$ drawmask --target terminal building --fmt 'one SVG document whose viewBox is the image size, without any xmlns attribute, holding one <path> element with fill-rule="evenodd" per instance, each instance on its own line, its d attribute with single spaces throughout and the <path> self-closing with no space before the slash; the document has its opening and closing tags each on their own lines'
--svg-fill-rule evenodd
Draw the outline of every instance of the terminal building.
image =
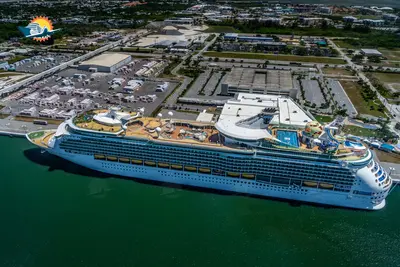
<svg viewBox="0 0 400 267">
<path fill-rule="evenodd" d="M 221 84 L 221 95 L 234 95 L 237 93 L 244 93 L 278 95 L 286 95 L 296 99 L 297 91 L 293 86 L 292 75 L 290 71 L 243 68 L 233 68 L 231 72 L 227 75 L 225 79 Z"/>
<path fill-rule="evenodd" d="M 129 55 L 117 53 L 105 53 L 98 56 L 92 58 L 88 60 L 81 62 L 78 67 L 79 70 L 97 72 L 113 72 L 120 68 L 121 67 L 127 64 L 131 61 L 131 56 Z"/>
</svg>

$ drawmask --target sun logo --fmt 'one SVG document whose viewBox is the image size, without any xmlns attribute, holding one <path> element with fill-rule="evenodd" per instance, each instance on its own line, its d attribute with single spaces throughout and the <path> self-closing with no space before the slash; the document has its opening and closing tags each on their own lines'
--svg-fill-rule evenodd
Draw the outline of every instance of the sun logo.
<svg viewBox="0 0 400 267">
<path fill-rule="evenodd" d="M 35 18 L 25 27 L 18 27 L 20 31 L 24 34 L 25 37 L 32 38 L 36 41 L 43 42 L 49 39 L 54 33 L 54 32 L 60 30 L 58 29 L 54 30 L 51 20 L 50 20 L 46 17 L 45 17 L 40 16 Z"/>
<path fill-rule="evenodd" d="M 40 16 L 35 18 L 29 23 L 37 23 L 42 30 L 44 34 L 47 27 L 47 32 L 51 32 L 53 30 L 53 26 L 51 21 L 46 17 L 42 17 Z M 46 35 L 48 36 L 38 37 L 34 37 L 33 39 L 37 41 L 43 42 L 49 39 L 50 37 L 50 35 Z"/>
</svg>

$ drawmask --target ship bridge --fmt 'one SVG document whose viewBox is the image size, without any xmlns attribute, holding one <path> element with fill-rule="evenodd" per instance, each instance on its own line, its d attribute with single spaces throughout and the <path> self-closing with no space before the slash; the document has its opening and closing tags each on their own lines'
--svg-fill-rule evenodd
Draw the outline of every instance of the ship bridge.
<svg viewBox="0 0 400 267">
<path fill-rule="evenodd" d="M 270 139 L 276 139 L 268 130 L 268 125 L 287 126 L 291 128 L 304 128 L 306 124 L 312 120 L 292 99 L 282 96 L 248 94 L 242 93 L 237 95 L 236 99 L 230 100 L 225 104 L 216 126 L 220 133 L 229 138 L 250 141 L 255 141 L 267 138 Z"/>
</svg>

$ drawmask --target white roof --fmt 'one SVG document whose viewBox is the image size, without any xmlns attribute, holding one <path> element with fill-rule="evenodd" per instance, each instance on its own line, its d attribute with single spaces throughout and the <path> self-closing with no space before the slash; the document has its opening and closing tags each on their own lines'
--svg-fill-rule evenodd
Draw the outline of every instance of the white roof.
<svg viewBox="0 0 400 267">
<path fill-rule="evenodd" d="M 164 30 L 177 30 L 177 28 L 172 26 L 167 26 L 162 29 Z"/>
<path fill-rule="evenodd" d="M 120 109 L 116 107 L 113 107 L 109 109 L 108 112 L 96 114 L 93 118 L 93 119 L 102 124 L 107 125 L 111 125 L 113 126 L 118 125 L 122 125 L 122 123 L 121 119 L 125 118 L 126 119 L 131 117 L 129 113 L 121 112 L 119 111 Z"/>
<path fill-rule="evenodd" d="M 110 67 L 122 61 L 131 57 L 132 56 L 124 54 L 116 53 L 105 53 L 98 56 L 92 58 L 88 60 L 82 62 L 80 65 L 84 65 L 103 66 Z"/>
<path fill-rule="evenodd" d="M 46 114 L 50 115 L 55 114 L 58 112 L 57 108 L 53 108 L 55 109 L 44 109 L 39 112 L 42 114 Z"/>
<path fill-rule="evenodd" d="M 90 99 L 85 99 L 80 102 L 82 104 L 91 104 L 93 101 Z"/>
<path fill-rule="evenodd" d="M 373 49 L 361 49 L 362 52 L 366 54 L 374 54 L 381 55 L 381 52 L 377 51 L 379 50 Z"/>
<path fill-rule="evenodd" d="M 272 110 L 276 109 L 277 116 L 274 114 L 270 124 L 280 124 L 289 125 L 298 128 L 305 127 L 306 123 L 313 120 L 291 99 L 283 96 L 271 95 L 264 95 L 240 93 L 236 99 L 230 100 L 225 104 L 218 121 L 216 124 L 216 128 L 223 134 L 230 137 L 245 140 L 257 140 L 272 137 L 268 131 L 266 125 L 262 124 L 257 116 L 266 109 Z M 251 118 L 255 118 L 252 120 L 247 120 Z"/>
<path fill-rule="evenodd" d="M 214 114 L 203 112 L 199 113 L 199 114 L 196 120 L 196 121 L 201 122 L 211 122 L 213 118 Z"/>
</svg>

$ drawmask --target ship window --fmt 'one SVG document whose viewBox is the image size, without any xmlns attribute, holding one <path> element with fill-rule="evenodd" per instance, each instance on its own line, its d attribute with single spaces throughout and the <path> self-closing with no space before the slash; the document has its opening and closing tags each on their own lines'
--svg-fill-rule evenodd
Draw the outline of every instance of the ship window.
<svg viewBox="0 0 400 267">
<path fill-rule="evenodd" d="M 271 178 L 271 183 L 284 184 L 289 184 L 289 179 L 279 178 Z"/>
</svg>

